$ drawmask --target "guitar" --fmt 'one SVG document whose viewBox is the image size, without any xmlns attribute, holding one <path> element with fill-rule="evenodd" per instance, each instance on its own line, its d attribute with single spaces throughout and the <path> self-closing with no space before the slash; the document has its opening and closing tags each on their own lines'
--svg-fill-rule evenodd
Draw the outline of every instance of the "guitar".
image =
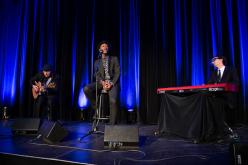
<svg viewBox="0 0 248 165">
<path fill-rule="evenodd" d="M 43 94 L 43 93 L 47 92 L 47 89 L 50 88 L 55 88 L 56 86 L 57 85 L 53 82 L 54 83 L 48 83 L 48 85 L 42 85 L 42 83 L 40 82 L 36 82 L 35 80 L 35 85 L 32 85 L 32 94 L 34 99 L 37 99 L 39 95 Z"/>
</svg>

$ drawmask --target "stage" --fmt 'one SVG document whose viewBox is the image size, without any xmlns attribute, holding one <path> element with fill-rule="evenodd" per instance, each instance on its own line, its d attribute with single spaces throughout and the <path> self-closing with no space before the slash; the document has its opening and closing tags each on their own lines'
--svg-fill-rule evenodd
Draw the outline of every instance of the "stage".
<svg viewBox="0 0 248 165">
<path fill-rule="evenodd" d="M 229 151 L 229 144 L 225 143 L 221 144 L 213 143 L 209 143 L 193 144 L 191 140 L 170 135 L 161 137 L 153 135 L 157 129 L 157 125 L 139 125 L 139 148 L 136 150 L 112 150 L 104 149 L 104 134 L 93 134 L 86 137 L 81 142 L 77 139 L 88 133 L 91 128 L 91 123 L 85 122 L 62 122 L 62 126 L 69 132 L 68 136 L 58 143 L 54 144 L 49 144 L 45 143 L 41 140 L 35 140 L 35 136 L 27 135 L 17 136 L 12 135 L 11 124 L 15 121 L 11 120 L 2 120 L 0 128 L 0 154 L 1 164 L 31 164 L 35 163 L 36 165 L 41 164 L 105 164 L 103 165 L 112 164 L 122 165 L 125 164 L 168 164 L 200 164 L 204 165 L 211 164 L 231 164 L 232 155 Z M 242 125 L 238 125 L 232 128 L 240 135 L 240 143 L 248 143 L 248 126 Z M 100 130 L 104 131 L 104 125 L 100 125 Z"/>
</svg>

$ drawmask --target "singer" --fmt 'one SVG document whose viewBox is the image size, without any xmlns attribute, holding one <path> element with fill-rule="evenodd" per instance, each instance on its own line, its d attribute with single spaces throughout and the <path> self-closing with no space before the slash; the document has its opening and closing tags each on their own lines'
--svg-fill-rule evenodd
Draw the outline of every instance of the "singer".
<svg viewBox="0 0 248 165">
<path fill-rule="evenodd" d="M 96 95 L 95 97 L 96 90 L 96 86 L 97 88 L 97 92 L 104 92 L 108 94 L 109 96 L 110 118 L 109 124 L 113 125 L 117 123 L 117 118 L 119 106 L 119 87 L 120 67 L 119 63 L 118 58 L 114 56 L 110 56 L 109 53 L 110 44 L 106 41 L 103 41 L 98 44 L 98 49 L 99 53 L 98 58 L 94 63 L 95 75 L 96 82 L 91 83 L 85 86 L 84 88 L 84 92 L 86 96 L 90 102 L 93 109 L 96 110 Z"/>
</svg>

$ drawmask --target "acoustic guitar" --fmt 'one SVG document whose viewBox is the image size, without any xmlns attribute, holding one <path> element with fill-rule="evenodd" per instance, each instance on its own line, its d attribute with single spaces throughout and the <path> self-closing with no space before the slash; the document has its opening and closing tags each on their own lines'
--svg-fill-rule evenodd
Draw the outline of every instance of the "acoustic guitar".
<svg viewBox="0 0 248 165">
<path fill-rule="evenodd" d="M 35 85 L 32 86 L 32 94 L 34 99 L 37 99 L 39 95 L 41 95 L 46 92 L 47 92 L 47 89 L 50 88 L 55 88 L 56 86 L 57 85 L 53 82 L 54 83 L 50 83 L 47 85 L 42 85 L 42 83 L 40 82 L 35 82 Z"/>
</svg>

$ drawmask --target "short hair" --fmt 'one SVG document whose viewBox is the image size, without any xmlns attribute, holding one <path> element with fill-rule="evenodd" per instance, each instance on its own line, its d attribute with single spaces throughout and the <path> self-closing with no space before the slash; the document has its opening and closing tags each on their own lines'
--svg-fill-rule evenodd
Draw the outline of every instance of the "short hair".
<svg viewBox="0 0 248 165">
<path fill-rule="evenodd" d="M 212 58 L 212 62 L 213 62 L 217 59 L 222 59 L 224 65 L 228 64 L 227 63 L 227 61 L 226 57 L 222 56 L 216 56 Z"/>
<path fill-rule="evenodd" d="M 102 41 L 98 44 L 97 49 L 99 50 L 101 45 L 103 44 L 107 44 L 109 49 L 111 48 L 111 46 L 109 42 L 105 40 Z"/>
</svg>

